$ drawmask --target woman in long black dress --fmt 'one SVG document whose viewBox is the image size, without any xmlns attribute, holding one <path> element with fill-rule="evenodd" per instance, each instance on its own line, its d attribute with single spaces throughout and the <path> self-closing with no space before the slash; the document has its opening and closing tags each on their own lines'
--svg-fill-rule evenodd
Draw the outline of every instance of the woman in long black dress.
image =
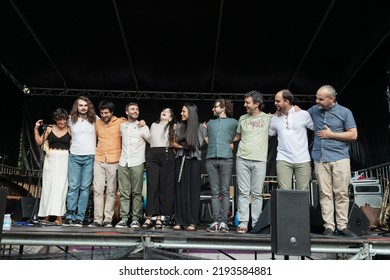
<svg viewBox="0 0 390 280">
<path fill-rule="evenodd" d="M 175 157 L 175 185 L 174 208 L 175 225 L 173 230 L 180 230 L 184 228 L 189 231 L 195 231 L 199 220 L 200 193 L 201 185 L 200 177 L 201 175 L 201 148 L 203 144 L 202 124 L 199 124 L 198 111 L 196 105 L 192 103 L 186 103 L 182 108 L 181 115 L 182 121 L 176 125 L 174 148 L 177 149 Z"/>
</svg>

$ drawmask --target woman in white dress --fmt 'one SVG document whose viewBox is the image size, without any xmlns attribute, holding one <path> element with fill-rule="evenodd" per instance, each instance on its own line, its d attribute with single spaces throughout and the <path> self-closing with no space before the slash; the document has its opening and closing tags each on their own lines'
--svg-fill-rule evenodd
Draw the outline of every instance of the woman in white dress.
<svg viewBox="0 0 390 280">
<path fill-rule="evenodd" d="M 58 108 L 53 113 L 52 117 L 55 123 L 55 124 L 47 126 L 45 131 L 40 136 L 38 128 L 43 124 L 43 120 L 38 120 L 35 125 L 34 131 L 35 139 L 37 145 L 44 145 L 45 156 L 44 161 L 42 177 L 42 189 L 39 208 L 38 217 L 42 217 L 45 222 L 49 222 L 49 216 L 56 216 L 55 225 L 62 225 L 62 217 L 66 211 L 66 199 L 68 187 L 68 181 L 67 176 L 69 151 L 71 140 L 71 131 L 67 124 L 69 116 L 66 110 L 62 108 Z"/>
</svg>

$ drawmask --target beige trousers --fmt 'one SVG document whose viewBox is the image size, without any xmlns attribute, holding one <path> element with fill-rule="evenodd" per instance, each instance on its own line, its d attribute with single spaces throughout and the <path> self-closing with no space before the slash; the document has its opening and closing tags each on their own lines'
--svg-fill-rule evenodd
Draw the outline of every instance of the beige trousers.
<svg viewBox="0 0 390 280">
<path fill-rule="evenodd" d="M 348 222 L 348 216 L 349 200 L 348 189 L 351 177 L 350 164 L 350 159 L 343 159 L 338 161 L 325 163 L 321 162 L 314 162 L 315 172 L 320 191 L 320 202 L 323 221 L 324 219 L 324 227 L 335 230 L 336 226 L 339 231 L 347 228 Z"/>
<path fill-rule="evenodd" d="M 95 161 L 94 164 L 93 194 L 94 196 L 94 221 L 100 223 L 107 222 L 111 223 L 113 218 L 115 203 L 115 198 L 117 190 L 117 175 L 118 163 L 104 163 Z"/>
</svg>

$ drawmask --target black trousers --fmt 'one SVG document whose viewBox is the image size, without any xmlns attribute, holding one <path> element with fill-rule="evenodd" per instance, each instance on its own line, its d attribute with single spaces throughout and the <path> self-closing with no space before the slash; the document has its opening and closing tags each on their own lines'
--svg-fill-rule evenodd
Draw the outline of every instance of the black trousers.
<svg viewBox="0 0 390 280">
<path fill-rule="evenodd" d="M 183 226 L 188 226 L 191 224 L 198 224 L 199 220 L 200 195 L 201 183 L 200 179 L 201 171 L 201 162 L 195 158 L 190 159 L 186 159 L 183 168 L 183 170 L 180 182 L 178 182 L 179 175 L 180 171 L 180 167 L 182 162 L 182 157 L 178 157 L 176 160 L 176 164 L 175 193 L 175 200 L 174 202 L 175 206 L 174 208 L 175 222 Z"/>
<path fill-rule="evenodd" d="M 174 187 L 175 167 L 175 160 L 173 151 L 171 148 L 159 147 L 154 147 L 149 149 L 146 162 L 147 178 L 147 199 L 145 212 L 148 217 L 160 215 L 169 216 L 173 216 Z"/>
</svg>

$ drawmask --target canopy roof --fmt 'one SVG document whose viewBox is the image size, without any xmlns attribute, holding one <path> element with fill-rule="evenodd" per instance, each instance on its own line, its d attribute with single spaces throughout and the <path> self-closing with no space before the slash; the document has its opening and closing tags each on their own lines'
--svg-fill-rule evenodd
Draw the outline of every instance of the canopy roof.
<svg viewBox="0 0 390 280">
<path fill-rule="evenodd" d="M 375 72 L 364 77 L 382 76 L 382 89 L 388 82 L 386 72 L 388 68 L 390 21 L 390 1 L 382 0 L 358 1 L 291 1 L 287 0 L 257 1 L 209 0 L 205 1 L 159 0 L 130 1 L 126 0 L 77 1 L 73 0 L 36 0 L 32 1 L 10 0 L 0 2 L 0 33 L 2 37 L 0 47 L 0 61 L 3 70 L 21 90 L 26 84 L 32 94 L 69 95 L 84 93 L 117 97 L 135 96 L 150 98 L 215 98 L 214 94 L 227 94 L 233 97 L 254 89 L 270 96 L 282 88 L 289 88 L 298 98 L 313 97 L 318 87 L 324 84 L 331 84 L 341 93 L 348 89 L 356 80 L 360 70 L 375 59 Z"/>
</svg>

